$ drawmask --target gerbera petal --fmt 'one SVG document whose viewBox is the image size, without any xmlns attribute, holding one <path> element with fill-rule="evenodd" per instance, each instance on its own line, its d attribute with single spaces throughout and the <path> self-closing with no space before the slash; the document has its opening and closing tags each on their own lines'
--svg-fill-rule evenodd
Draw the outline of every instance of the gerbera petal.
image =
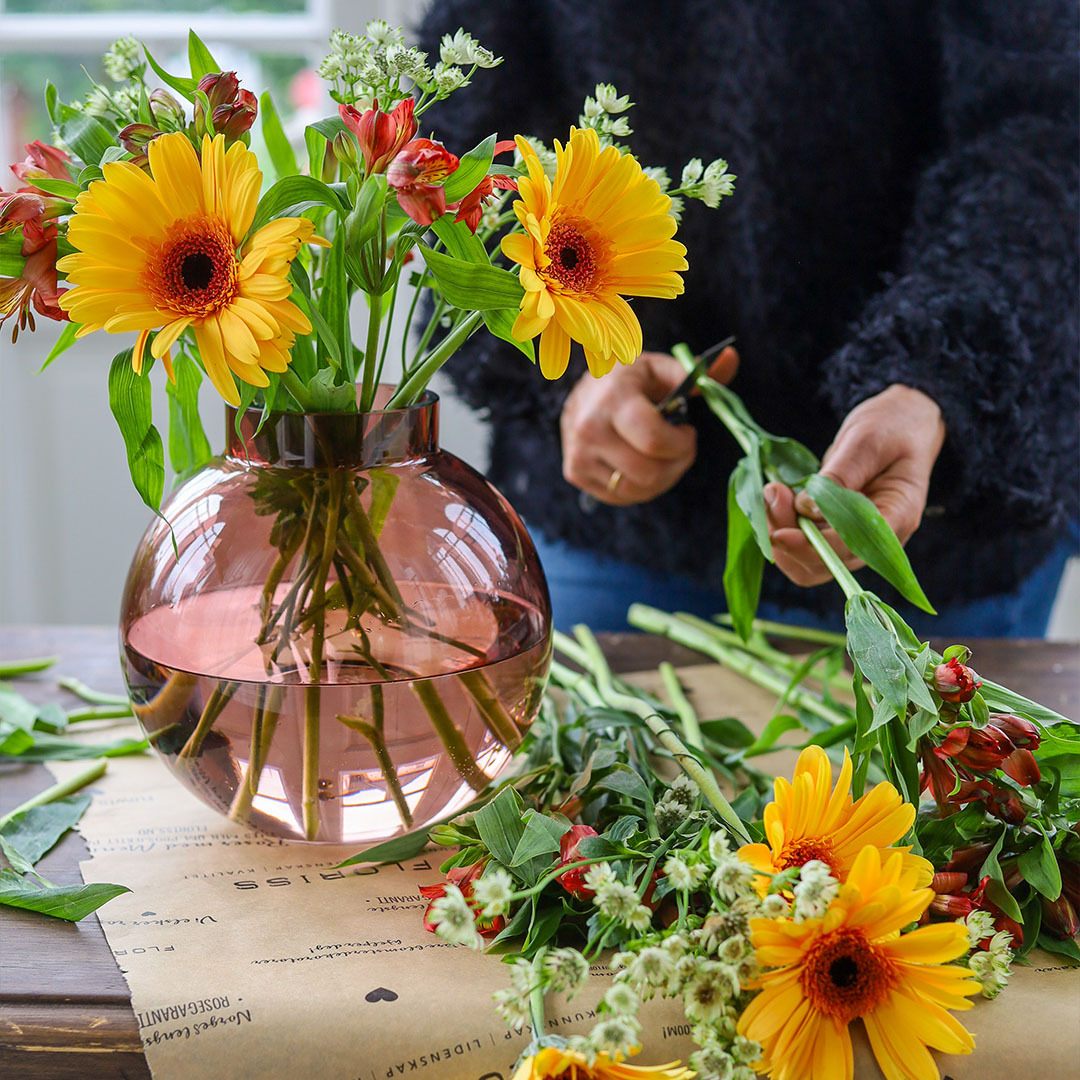
<svg viewBox="0 0 1080 1080">
<path fill-rule="evenodd" d="M 235 407 L 239 406 L 240 398 L 226 360 L 221 333 L 216 320 L 208 319 L 195 324 L 194 331 L 202 362 L 207 374 L 215 388 L 224 400 Z"/>
<path fill-rule="evenodd" d="M 204 211 L 202 177 L 197 155 L 187 136 L 181 133 L 169 133 L 152 140 L 148 147 L 148 159 L 155 183 L 161 188 L 163 204 L 171 207 L 176 218 L 181 219 Z"/>
<path fill-rule="evenodd" d="M 552 319 L 541 334 L 539 356 L 540 371 L 546 379 L 553 380 L 559 378 L 565 371 L 569 361 L 571 339 L 554 318 Z"/>
<path fill-rule="evenodd" d="M 182 318 L 173 321 L 161 329 L 154 341 L 152 347 L 152 354 L 157 358 L 162 358 L 167 351 L 173 346 L 187 327 L 191 324 L 191 319 Z"/>
</svg>

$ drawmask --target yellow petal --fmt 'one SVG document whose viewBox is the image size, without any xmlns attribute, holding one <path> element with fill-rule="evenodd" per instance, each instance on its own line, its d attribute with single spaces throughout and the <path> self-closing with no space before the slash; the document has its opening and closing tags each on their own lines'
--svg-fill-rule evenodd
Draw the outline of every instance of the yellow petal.
<svg viewBox="0 0 1080 1080">
<path fill-rule="evenodd" d="M 542 333 L 540 341 L 539 362 L 542 375 L 550 381 L 562 376 L 568 366 L 571 340 L 568 334 L 561 328 L 556 320 L 552 319 Z"/>
</svg>

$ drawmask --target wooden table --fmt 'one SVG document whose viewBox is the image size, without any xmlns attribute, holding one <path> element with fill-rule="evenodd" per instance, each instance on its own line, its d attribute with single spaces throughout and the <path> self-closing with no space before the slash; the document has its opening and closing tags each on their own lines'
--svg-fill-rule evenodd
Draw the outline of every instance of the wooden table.
<svg viewBox="0 0 1080 1080">
<path fill-rule="evenodd" d="M 91 916 L 76 925 L 0 906 L 0 1075 L 13 1080 L 90 1080 L 101 1077 L 146 1078 L 150 1076 L 143 1054 L 128 991 L 97 920 Z M 0 628 L 0 660 L 57 654 L 63 659 L 53 670 L 17 681 L 14 686 L 36 702 L 62 699 L 55 682 L 57 675 L 76 676 L 101 691 L 123 692 L 115 630 L 100 628 Z M 977 667 L 1011 688 L 1041 701 L 1069 717 L 1080 717 L 1080 649 L 1074 644 L 991 640 L 972 642 Z M 617 671 L 649 669 L 665 658 L 678 665 L 702 662 L 701 655 L 649 636 L 605 635 L 602 642 Z M 0 814 L 49 785 L 52 779 L 42 765 L 28 765 L 0 770 Z M 58 883 L 79 883 L 78 863 L 88 856 L 82 837 L 72 831 L 39 863 L 43 875 Z"/>
</svg>

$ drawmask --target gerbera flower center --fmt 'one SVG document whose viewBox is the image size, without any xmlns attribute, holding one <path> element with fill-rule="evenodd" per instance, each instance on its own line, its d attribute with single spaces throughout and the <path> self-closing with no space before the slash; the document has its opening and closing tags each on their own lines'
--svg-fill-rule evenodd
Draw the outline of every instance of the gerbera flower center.
<svg viewBox="0 0 1080 1080">
<path fill-rule="evenodd" d="M 824 838 L 817 837 L 800 840 L 784 845 L 776 864 L 778 871 L 794 867 L 801 867 L 811 860 L 818 860 L 828 865 L 831 873 L 838 877 L 836 861 L 831 846 Z"/>
<path fill-rule="evenodd" d="M 592 245 L 583 232 L 571 223 L 565 222 L 551 226 L 545 247 L 545 255 L 551 260 L 546 272 L 568 290 L 580 293 L 589 291 L 594 284 L 598 261 Z"/>
<path fill-rule="evenodd" d="M 809 949 L 800 979 L 803 992 L 817 1011 L 844 1024 L 875 1009 L 884 999 L 893 981 L 891 965 L 857 929 L 842 929 L 823 936 Z"/>
<path fill-rule="evenodd" d="M 214 313 L 231 302 L 237 291 L 239 266 L 228 229 L 223 222 L 207 217 L 200 217 L 175 224 L 157 251 L 150 256 L 147 268 L 147 283 L 157 305 L 184 315 L 201 317 Z"/>
</svg>

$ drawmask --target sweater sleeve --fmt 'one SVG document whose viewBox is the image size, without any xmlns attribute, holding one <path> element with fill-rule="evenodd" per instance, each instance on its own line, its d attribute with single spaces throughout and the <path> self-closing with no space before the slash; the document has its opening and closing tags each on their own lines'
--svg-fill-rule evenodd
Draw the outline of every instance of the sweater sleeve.
<svg viewBox="0 0 1080 1080">
<path fill-rule="evenodd" d="M 492 133 L 505 140 L 519 134 L 535 135 L 550 142 L 550 137 L 566 130 L 582 105 L 568 100 L 560 57 L 553 43 L 550 5 L 517 5 L 511 18 L 503 5 L 492 5 L 484 0 L 434 0 L 418 29 L 419 44 L 435 62 L 442 36 L 463 27 L 483 46 L 504 59 L 502 65 L 475 73 L 471 84 L 425 113 L 423 127 L 435 129 L 438 138 L 456 153 L 464 152 Z M 584 364 L 571 362 L 571 368 L 559 381 L 547 382 L 519 350 L 485 332 L 476 333 L 443 368 L 461 399 L 474 410 L 497 410 L 505 420 L 528 419 L 556 433 L 563 402 Z"/>
<path fill-rule="evenodd" d="M 897 271 L 864 308 L 847 341 L 825 364 L 825 393 L 840 415 L 895 382 L 921 389 L 939 404 L 947 426 L 946 447 L 935 471 L 931 500 L 944 502 L 948 513 L 971 513 L 1022 528 L 1042 526 L 1077 512 L 1078 332 L 1076 10 L 1071 0 L 996 3 L 956 0 L 943 11 L 940 40 L 942 101 L 940 150 L 919 175 Z"/>
</svg>

